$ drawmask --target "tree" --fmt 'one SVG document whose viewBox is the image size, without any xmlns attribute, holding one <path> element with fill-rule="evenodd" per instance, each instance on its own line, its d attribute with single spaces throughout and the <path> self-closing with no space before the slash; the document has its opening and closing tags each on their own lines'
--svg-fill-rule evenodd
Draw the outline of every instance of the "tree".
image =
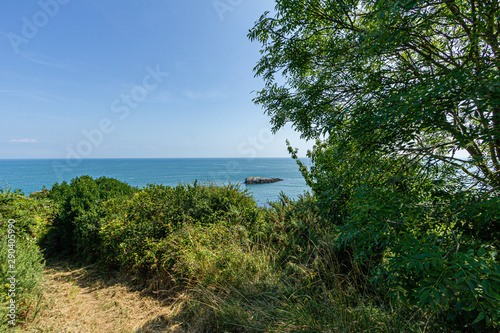
<svg viewBox="0 0 500 333">
<path fill-rule="evenodd" d="M 258 93 L 255 102 L 261 105 L 270 116 L 274 132 L 289 122 L 307 139 L 341 133 L 345 140 L 356 140 L 363 143 L 362 149 L 381 152 L 388 155 L 412 157 L 429 164 L 442 163 L 456 166 L 472 185 L 491 191 L 498 191 L 500 184 L 500 13 L 498 0 L 372 1 L 339 0 L 278 0 L 274 17 L 267 12 L 257 22 L 249 34 L 250 39 L 262 43 L 262 56 L 255 69 L 257 76 L 262 76 L 266 87 Z"/>
<path fill-rule="evenodd" d="M 262 105 L 276 132 L 289 121 L 306 139 L 319 139 L 309 155 L 313 162 L 309 171 L 301 164 L 301 170 L 316 195 L 322 214 L 341 231 L 336 240 L 352 249 L 355 259 L 369 264 L 372 281 L 383 283 L 396 295 L 422 307 L 439 311 L 450 319 L 462 318 L 466 325 L 500 323 L 500 265 L 496 254 L 500 245 L 500 67 L 500 11 L 498 0 L 391 0 L 369 1 L 339 0 L 277 0 L 274 16 L 267 12 L 256 23 L 248 37 L 262 44 L 262 56 L 255 68 L 256 74 L 264 79 L 265 87 L 256 94 L 255 103 Z M 297 151 L 289 147 L 294 158 Z"/>
</svg>

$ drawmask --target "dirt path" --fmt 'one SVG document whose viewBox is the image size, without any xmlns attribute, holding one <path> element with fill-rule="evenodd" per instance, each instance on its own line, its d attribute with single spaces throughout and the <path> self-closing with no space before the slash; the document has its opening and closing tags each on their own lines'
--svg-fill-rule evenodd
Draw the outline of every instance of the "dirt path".
<svg viewBox="0 0 500 333">
<path fill-rule="evenodd" d="M 174 305 L 165 305 L 155 298 L 133 289 L 127 281 L 120 281 L 117 277 L 105 272 L 100 271 L 92 266 L 81 268 L 69 268 L 66 263 L 57 263 L 46 266 L 45 275 L 45 282 L 46 289 L 40 313 L 35 321 L 26 325 L 21 331 L 28 332 L 75 333 L 98 332 L 102 333 L 127 332 L 145 333 L 150 332 L 183 332 L 180 327 L 169 319 L 174 317 L 182 302 L 177 301 Z"/>
</svg>

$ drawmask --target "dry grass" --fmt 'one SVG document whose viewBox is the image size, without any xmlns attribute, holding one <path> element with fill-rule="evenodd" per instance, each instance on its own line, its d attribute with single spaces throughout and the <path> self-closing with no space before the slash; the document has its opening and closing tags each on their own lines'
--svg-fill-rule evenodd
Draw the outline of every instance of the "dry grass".
<svg viewBox="0 0 500 333">
<path fill-rule="evenodd" d="M 92 266 L 77 268 L 66 262 L 58 262 L 47 265 L 45 272 L 45 293 L 42 305 L 41 311 L 35 320 L 22 327 L 23 332 L 55 332 L 73 333 L 100 332 L 105 333 L 123 332 L 146 333 L 169 332 L 184 332 L 179 324 L 172 321 L 181 310 L 184 299 L 183 295 L 178 295 L 173 299 L 165 298 L 161 300 L 134 287 L 134 285 L 122 275 L 103 272 Z"/>
</svg>

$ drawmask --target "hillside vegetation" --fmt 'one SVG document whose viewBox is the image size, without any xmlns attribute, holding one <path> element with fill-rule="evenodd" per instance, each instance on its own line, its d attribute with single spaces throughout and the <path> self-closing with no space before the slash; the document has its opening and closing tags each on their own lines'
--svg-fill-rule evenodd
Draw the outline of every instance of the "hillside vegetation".
<svg viewBox="0 0 500 333">
<path fill-rule="evenodd" d="M 491 331 L 497 328 L 499 268 L 491 245 L 485 243 L 480 252 L 451 253 L 444 259 L 435 244 L 429 244 L 430 248 L 412 248 L 401 254 L 382 246 L 381 239 L 394 248 L 409 241 L 403 229 L 396 238 L 390 230 L 371 234 L 380 246 L 376 247 L 360 237 L 369 224 L 355 230 L 355 220 L 344 224 L 333 223 L 332 210 L 325 211 L 317 196 L 305 195 L 294 201 L 284 196 L 265 207 L 258 207 L 250 195 L 235 185 L 189 184 L 172 187 L 153 185 L 141 189 L 133 188 L 114 179 L 83 176 L 66 183 L 58 184 L 35 198 L 7 191 L 2 191 L 2 232 L 6 230 L 4 221 L 7 216 L 17 218 L 19 243 L 17 263 L 19 275 L 18 299 L 21 305 L 16 325 L 32 321 L 37 312 L 37 301 L 43 291 L 40 286 L 43 263 L 39 248 L 43 248 L 46 258 L 64 258 L 84 264 L 91 264 L 130 278 L 149 292 L 183 295 L 182 307 L 164 325 L 179 325 L 184 331 L 233 332 L 360 332 L 365 331 L 388 332 Z M 1 300 L 4 305 L 10 300 L 4 291 Z M 2 320 L 5 329 L 8 325 L 4 310 Z M 412 258 L 418 253 L 423 257 L 419 260 Z M 410 239 L 421 239 L 414 232 Z"/>
</svg>

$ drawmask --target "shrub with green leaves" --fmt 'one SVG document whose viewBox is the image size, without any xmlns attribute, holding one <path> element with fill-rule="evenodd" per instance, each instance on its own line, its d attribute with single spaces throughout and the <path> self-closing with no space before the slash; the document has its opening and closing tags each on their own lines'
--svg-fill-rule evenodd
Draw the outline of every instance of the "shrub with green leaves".
<svg viewBox="0 0 500 333">
<path fill-rule="evenodd" d="M 56 213 L 56 208 L 51 200 L 40 198 L 31 198 L 26 196 L 20 191 L 5 190 L 0 192 L 0 216 L 2 219 L 2 228 L 6 228 L 7 219 L 12 219 L 16 220 L 16 228 L 19 236 L 28 239 L 40 240 L 46 233 L 54 214 Z"/>
<path fill-rule="evenodd" d="M 460 176 L 460 169 L 444 164 L 432 164 L 421 158 L 392 158 L 382 154 L 365 150 L 355 141 L 341 144 L 332 138 L 329 142 L 319 143 L 311 153 L 313 167 L 302 170 L 316 197 L 323 217 L 338 227 L 337 243 L 352 254 L 355 261 L 362 264 L 361 269 L 378 288 L 417 306 L 438 318 L 444 318 L 456 323 L 461 319 L 460 325 L 476 329 L 498 325 L 500 317 L 500 290 L 497 258 L 500 209 L 498 196 L 488 189 L 473 186 Z"/>
<path fill-rule="evenodd" d="M 8 321 L 13 318 L 7 317 L 11 300 L 15 300 L 16 308 L 16 324 L 25 320 L 32 314 L 36 313 L 37 307 L 43 292 L 41 284 L 44 265 L 43 258 L 36 241 L 46 234 L 47 228 L 56 209 L 49 200 L 26 197 L 19 191 L 4 190 L 0 192 L 0 320 L 2 325 L 8 326 Z M 16 273 L 8 273 L 13 271 Z"/>
<path fill-rule="evenodd" d="M 282 194 L 279 201 L 270 203 L 270 207 L 262 208 L 261 218 L 252 228 L 248 229 L 240 225 L 227 226 L 219 224 L 205 225 L 186 225 L 166 238 L 161 244 L 162 259 L 158 260 L 168 277 L 189 287 L 191 297 L 185 308 L 182 320 L 187 323 L 196 323 L 208 331 L 247 332 L 317 332 L 342 331 L 359 332 L 371 330 L 377 332 L 419 332 L 427 323 L 421 321 L 422 313 L 411 314 L 416 308 L 401 307 L 402 303 L 392 303 L 401 310 L 395 310 L 383 303 L 378 295 L 371 295 L 366 289 L 369 277 L 356 275 L 357 265 L 336 243 L 338 235 L 334 228 L 330 230 L 319 216 L 315 197 L 304 196 L 294 201 Z M 349 265 L 349 270 L 343 266 Z"/>
<path fill-rule="evenodd" d="M 497 260 L 497 250 L 489 246 L 481 247 L 477 252 L 472 249 L 467 251 L 449 252 L 444 251 L 440 246 L 433 245 L 429 242 L 425 243 L 420 239 L 413 238 L 405 243 L 396 253 L 392 254 L 386 264 L 386 283 L 393 290 L 392 294 L 398 296 L 405 301 L 423 308 L 429 307 L 436 313 L 441 313 L 444 318 L 455 323 L 459 327 L 469 327 L 480 330 L 499 321 L 500 315 L 500 266 Z"/>
<path fill-rule="evenodd" d="M 36 313 L 40 301 L 43 294 L 42 281 L 43 277 L 44 261 L 43 257 L 37 244 L 32 240 L 27 240 L 20 237 L 16 237 L 14 260 L 10 255 L 8 244 L 8 238 L 3 234 L 0 243 L 0 325 L 11 326 L 8 322 L 14 318 L 16 324 L 25 320 L 31 315 Z M 11 300 L 14 300 L 16 308 L 15 317 L 8 317 Z M 8 273 L 12 270 L 9 263 L 14 263 L 15 270 L 16 274 Z"/>
<path fill-rule="evenodd" d="M 166 250 L 162 261 L 170 264 L 169 272 L 174 281 L 186 285 L 192 297 L 188 303 L 185 315 L 185 322 L 201 322 L 206 331 L 260 331 L 266 327 L 270 327 L 278 317 L 277 297 L 282 298 L 278 290 L 284 278 L 283 273 L 276 270 L 273 261 L 274 251 L 252 241 L 247 229 L 240 225 L 210 224 L 212 225 L 186 225 L 166 239 Z"/>
<path fill-rule="evenodd" d="M 156 253 L 157 244 L 183 226 L 189 224 L 209 225 L 213 224 L 230 225 L 251 225 L 256 222 L 259 212 L 255 201 L 248 193 L 241 191 L 237 185 L 222 185 L 208 184 L 200 185 L 195 182 L 194 184 L 179 185 L 175 187 L 160 185 L 149 185 L 136 193 L 128 200 L 115 199 L 107 201 L 103 206 L 103 210 L 105 218 L 101 219 L 99 234 L 102 241 L 102 260 L 108 263 L 126 267 L 139 274 L 146 275 L 154 274 L 158 268 L 161 255 Z"/>
<path fill-rule="evenodd" d="M 175 253 L 175 263 L 172 270 L 180 277 L 187 279 L 193 284 L 215 287 L 220 286 L 230 286 L 234 288 L 240 288 L 250 281 L 256 283 L 265 281 L 270 275 L 272 268 L 270 264 L 271 258 L 259 250 L 249 238 L 248 231 L 243 226 L 225 226 L 218 224 L 207 226 L 194 225 L 184 227 L 167 240 L 172 244 L 175 244 L 175 251 L 170 252 L 170 254 Z M 165 257 L 169 256 L 169 253 L 165 253 Z"/>
<path fill-rule="evenodd" d="M 136 189 L 118 180 L 104 177 L 94 179 L 88 176 L 82 176 L 72 180 L 69 184 L 65 182 L 54 184 L 47 196 L 56 203 L 59 210 L 52 227 L 44 242 L 48 251 L 57 253 L 61 251 L 67 254 L 77 254 L 83 261 L 95 261 L 99 257 L 101 244 L 99 235 L 100 221 L 103 215 L 103 203 L 113 198 L 130 196 Z"/>
</svg>

